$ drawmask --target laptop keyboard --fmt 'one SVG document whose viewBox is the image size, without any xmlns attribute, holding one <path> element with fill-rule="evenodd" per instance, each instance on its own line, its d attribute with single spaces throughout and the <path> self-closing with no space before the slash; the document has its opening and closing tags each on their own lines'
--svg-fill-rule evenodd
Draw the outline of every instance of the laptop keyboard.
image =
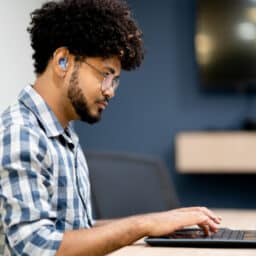
<svg viewBox="0 0 256 256">
<path fill-rule="evenodd" d="M 210 238 L 214 239 L 218 239 L 235 240 L 242 240 L 244 236 L 244 232 L 243 231 L 227 229 L 219 229 L 218 232 L 213 234 Z"/>
<path fill-rule="evenodd" d="M 187 239 L 196 238 L 194 239 L 198 238 L 202 239 L 203 238 L 215 240 L 213 239 L 218 239 L 233 240 L 243 240 L 244 236 L 244 232 L 239 230 L 235 230 L 224 228 L 220 228 L 217 233 L 213 233 L 211 236 L 207 237 L 202 230 L 198 229 L 187 229 L 179 230 L 169 235 L 171 236 L 168 237 L 175 238 L 182 238 L 180 239 L 189 238 Z"/>
</svg>

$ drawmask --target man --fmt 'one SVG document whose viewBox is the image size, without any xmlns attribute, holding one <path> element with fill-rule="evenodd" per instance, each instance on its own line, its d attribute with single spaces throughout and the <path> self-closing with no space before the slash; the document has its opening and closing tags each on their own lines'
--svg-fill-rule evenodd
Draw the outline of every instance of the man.
<svg viewBox="0 0 256 256">
<path fill-rule="evenodd" d="M 69 122 L 80 119 L 91 124 L 99 121 L 102 113 L 115 93 L 118 86 L 121 69 L 130 70 L 139 66 L 143 58 L 143 46 L 141 33 L 125 3 L 119 0 L 63 0 L 58 2 L 48 2 L 32 13 L 29 30 L 34 53 L 33 58 L 37 78 L 34 84 L 23 89 L 16 103 L 8 108 L 2 115 L 0 121 L 0 222 L 1 239 L 0 255 L 104 255 L 148 235 L 153 236 L 163 235 L 185 226 L 197 224 L 207 232 L 216 231 L 221 219 L 206 208 L 200 207 L 185 208 L 164 212 L 133 216 L 117 220 L 93 221 L 90 202 L 90 188 L 87 165 L 77 138 Z"/>
</svg>

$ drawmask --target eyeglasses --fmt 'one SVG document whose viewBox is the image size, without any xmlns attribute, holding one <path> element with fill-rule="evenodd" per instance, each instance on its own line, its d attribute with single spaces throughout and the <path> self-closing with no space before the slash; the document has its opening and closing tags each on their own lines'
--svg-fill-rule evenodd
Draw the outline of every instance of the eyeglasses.
<svg viewBox="0 0 256 256">
<path fill-rule="evenodd" d="M 96 71 L 98 73 L 104 78 L 101 84 L 101 90 L 104 91 L 109 90 L 107 89 L 111 88 L 115 91 L 116 91 L 119 85 L 119 78 L 114 76 L 113 74 L 107 74 L 101 71 L 93 65 L 87 62 L 88 61 L 82 61 L 85 63 L 90 67 Z"/>
</svg>

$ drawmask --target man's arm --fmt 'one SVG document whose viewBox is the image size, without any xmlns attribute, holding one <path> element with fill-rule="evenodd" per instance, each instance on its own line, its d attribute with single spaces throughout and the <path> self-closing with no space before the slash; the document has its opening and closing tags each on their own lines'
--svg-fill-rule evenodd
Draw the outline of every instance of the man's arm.
<svg viewBox="0 0 256 256">
<path fill-rule="evenodd" d="M 51 163 L 51 157 L 44 137 L 34 130 L 25 126 L 17 124 L 13 124 L 0 131 L 0 203 L 0 231 L 5 234 L 5 244 L 6 250 L 10 250 L 10 254 L 19 256 L 24 255 L 45 255 L 50 256 L 55 255 L 63 239 L 63 231 L 56 228 L 56 213 L 51 204 L 51 198 L 55 185 L 54 178 L 50 170 Z"/>
<path fill-rule="evenodd" d="M 164 212 L 141 215 L 134 216 L 117 220 L 104 225 L 85 230 L 69 231 L 65 232 L 61 245 L 56 255 L 59 256 L 65 255 L 66 256 L 72 255 L 73 256 L 88 255 L 99 256 L 104 255 L 122 247 L 128 245 L 145 236 L 158 236 L 165 235 L 183 227 L 197 224 L 203 228 L 206 233 L 210 231 L 217 232 L 217 226 L 220 222 L 220 218 L 212 213 L 211 211 L 203 207 L 191 207 L 189 208 L 183 208 Z"/>
<path fill-rule="evenodd" d="M 109 224 L 115 221 L 119 220 L 121 219 L 102 219 L 100 220 L 95 220 L 95 222 L 93 226 L 95 227 L 99 227 L 104 225 Z"/>
</svg>

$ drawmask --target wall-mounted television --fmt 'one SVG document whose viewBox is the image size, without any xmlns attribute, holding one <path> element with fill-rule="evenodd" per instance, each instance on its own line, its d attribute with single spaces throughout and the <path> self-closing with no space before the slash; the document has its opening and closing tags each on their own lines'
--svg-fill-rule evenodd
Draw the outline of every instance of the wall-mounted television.
<svg viewBox="0 0 256 256">
<path fill-rule="evenodd" d="M 251 91 L 256 91 L 256 0 L 197 0 L 196 23 L 195 44 L 197 63 L 198 63 L 201 88 L 208 90 L 219 91 L 240 91 L 244 92 Z"/>
</svg>

